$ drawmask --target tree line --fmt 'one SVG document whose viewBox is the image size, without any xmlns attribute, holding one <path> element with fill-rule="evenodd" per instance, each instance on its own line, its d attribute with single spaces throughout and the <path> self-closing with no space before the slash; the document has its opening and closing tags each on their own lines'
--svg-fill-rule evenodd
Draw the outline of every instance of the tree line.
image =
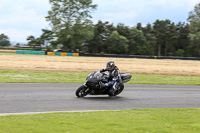
<svg viewBox="0 0 200 133">
<path fill-rule="evenodd" d="M 57 48 L 68 49 L 79 49 L 80 52 L 108 54 L 118 54 L 139 55 L 162 56 L 181 56 L 200 57 L 200 3 L 195 6 L 193 11 L 189 12 L 188 23 L 183 22 L 175 23 L 167 19 L 165 20 L 156 20 L 153 24 L 142 25 L 142 23 L 139 23 L 132 27 L 127 26 L 122 23 L 117 24 L 116 26 L 111 23 L 107 22 L 103 22 L 100 20 L 95 25 L 91 20 L 91 13 L 95 11 L 97 7 L 97 5 L 92 4 L 92 0 L 71 0 L 67 1 L 59 0 L 49 0 L 51 5 L 51 9 L 45 19 L 51 24 L 51 29 L 42 29 L 42 35 L 37 38 L 31 35 L 27 37 L 28 45 L 34 47 L 43 45 L 47 47 L 49 50 Z"/>
</svg>

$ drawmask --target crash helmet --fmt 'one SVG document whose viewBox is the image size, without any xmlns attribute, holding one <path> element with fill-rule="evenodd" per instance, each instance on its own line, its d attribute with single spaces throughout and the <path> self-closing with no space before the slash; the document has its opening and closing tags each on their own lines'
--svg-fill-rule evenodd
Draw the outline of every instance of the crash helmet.
<svg viewBox="0 0 200 133">
<path fill-rule="evenodd" d="M 114 70 L 115 66 L 114 61 L 108 61 L 106 67 L 107 70 L 112 71 Z"/>
</svg>

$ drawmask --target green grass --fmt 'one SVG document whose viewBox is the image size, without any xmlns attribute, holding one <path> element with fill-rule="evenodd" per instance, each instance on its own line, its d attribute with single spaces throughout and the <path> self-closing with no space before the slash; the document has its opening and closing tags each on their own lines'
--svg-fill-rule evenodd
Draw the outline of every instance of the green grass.
<svg viewBox="0 0 200 133">
<path fill-rule="evenodd" d="M 136 109 L 134 110 L 110 111 L 89 112 L 69 113 L 56 113 L 48 114 L 26 115 L 0 116 L 0 133 L 149 133 L 200 133 L 200 109 Z"/>
<path fill-rule="evenodd" d="M 14 71 L 0 70 L 0 82 L 3 83 L 84 83 L 86 78 L 89 73 L 84 73 L 66 72 L 48 72 L 28 71 Z M 159 75 L 145 75 L 133 74 L 132 80 L 127 83 L 132 84 L 163 84 L 182 85 L 200 85 L 200 77 L 198 76 L 179 76 Z"/>
<path fill-rule="evenodd" d="M 47 72 L 29 71 L 14 71 L 0 70 L 0 82 L 3 83 L 82 83 L 84 82 L 86 77 L 89 74 L 87 73 L 82 73 L 64 72 Z"/>
<path fill-rule="evenodd" d="M 20 115 L 0 116 L 0 133 L 107 133 L 151 133 L 196 133 L 200 132 L 200 109 L 137 109 L 133 110 L 111 111 L 88 112 L 64 113 L 39 114 L 35 115 Z M 47 72 L 25 71 L 12 71 L 0 70 L 0 82 L 3 83 L 81 83 L 85 82 L 85 78 L 89 73 L 58 72 Z M 127 83 L 134 84 L 166 84 L 189 85 L 200 85 L 200 77 L 194 76 L 178 76 L 156 75 L 137 75 L 133 74 L 132 80 Z"/>
<path fill-rule="evenodd" d="M 16 55 L 16 53 L 3 52 L 0 52 L 0 55 Z"/>
<path fill-rule="evenodd" d="M 130 83 L 139 84 L 163 84 L 180 85 L 200 85 L 200 77 L 198 76 L 183 76 L 167 75 L 133 75 L 132 82 Z"/>
</svg>

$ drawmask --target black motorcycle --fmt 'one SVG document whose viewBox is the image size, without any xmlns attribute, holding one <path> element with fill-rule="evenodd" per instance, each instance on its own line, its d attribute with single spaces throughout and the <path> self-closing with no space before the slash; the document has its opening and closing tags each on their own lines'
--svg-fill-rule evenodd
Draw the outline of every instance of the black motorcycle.
<svg viewBox="0 0 200 133">
<path fill-rule="evenodd" d="M 112 90 L 112 86 L 110 87 L 101 87 L 101 84 L 104 83 L 108 83 L 109 81 L 108 74 L 104 73 L 101 73 L 97 71 L 93 72 L 95 73 L 91 73 L 87 76 L 86 81 L 86 83 L 78 88 L 75 93 L 77 97 L 83 97 L 87 95 L 103 95 L 116 96 L 120 94 L 123 90 L 124 89 L 124 85 L 123 83 L 127 82 L 131 79 L 132 75 L 127 73 L 120 73 L 120 77 L 121 77 L 120 83 L 117 88 L 117 89 L 113 95 Z"/>
</svg>

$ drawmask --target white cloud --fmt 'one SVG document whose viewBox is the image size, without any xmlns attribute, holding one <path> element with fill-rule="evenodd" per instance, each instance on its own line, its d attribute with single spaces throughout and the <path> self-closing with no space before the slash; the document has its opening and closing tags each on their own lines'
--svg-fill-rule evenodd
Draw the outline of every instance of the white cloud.
<svg viewBox="0 0 200 133">
<path fill-rule="evenodd" d="M 47 24 L 43 15 L 37 14 L 33 9 L 25 10 L 23 8 L 20 8 L 16 9 L 16 12 L 10 15 L 8 16 L 10 17 L 4 16 L 4 19 L 6 19 L 8 23 L 7 22 L 8 26 L 17 26 L 15 27 L 24 26 L 24 27 L 29 26 L 31 29 L 36 28 L 37 30 L 37 27 L 40 28 L 46 24 Z"/>
<path fill-rule="evenodd" d="M 1 0 L 0 13 L 1 11 L 0 18 L 0 32 L 4 33 L 9 36 L 11 41 L 26 41 L 27 36 L 32 35 L 36 36 L 36 37 L 40 36 L 41 32 L 41 29 L 44 28 L 48 27 L 48 23 L 46 22 L 45 17 L 45 16 L 49 15 L 47 13 L 49 9 L 50 11 L 50 6 L 48 2 L 48 0 L 41 0 L 43 1 L 37 0 L 30 0 L 26 1 L 22 0 L 16 0 L 13 4 L 13 0 L 3 0 L 2 2 Z"/>
<path fill-rule="evenodd" d="M 19 29 L 21 30 L 17 29 L 0 29 L 0 35 L 2 33 L 6 35 L 8 35 L 9 38 L 13 40 L 10 41 L 26 42 L 26 38 L 30 35 L 35 34 L 34 32 L 27 30 L 23 30 Z"/>
<path fill-rule="evenodd" d="M 139 22 L 143 23 L 143 24 L 155 22 L 156 19 L 169 19 L 175 22 L 182 21 L 186 21 L 189 12 L 194 9 L 194 7 L 200 0 L 93 0 L 93 3 L 98 5 L 97 10 L 93 14 L 93 21 L 97 22 L 98 20 L 107 21 L 114 24 L 123 23 L 129 26 L 135 26 Z M 49 0 L 1 0 L 0 9 L 0 32 L 4 32 L 9 36 L 11 41 L 26 41 L 26 36 L 33 35 L 37 37 L 41 34 L 41 29 L 45 28 L 49 26 L 45 19 L 48 14 L 47 12 L 52 9 L 50 7 Z"/>
<path fill-rule="evenodd" d="M 5 25 L 7 22 L 7 20 L 0 20 L 0 25 Z"/>
<path fill-rule="evenodd" d="M 198 2 L 199 4 L 199 0 L 150 0 L 152 1 L 148 4 L 153 5 L 154 5 L 161 8 L 161 9 L 170 11 L 170 9 L 174 9 L 179 10 L 181 9 L 184 10 L 182 9 L 187 10 L 192 10 L 190 9 L 194 7 L 194 4 L 195 6 Z"/>
<path fill-rule="evenodd" d="M 155 22 L 156 19 L 169 19 L 176 22 L 181 21 L 186 21 L 188 16 L 188 13 L 194 8 L 195 4 L 199 3 L 199 0 L 108 0 L 110 1 L 102 0 L 94 0 L 94 3 L 98 5 L 97 10 L 95 15 L 94 13 L 94 19 L 96 20 L 100 19 L 101 20 L 107 21 L 109 20 L 115 24 L 119 23 L 123 23 L 127 25 L 133 26 L 137 23 L 139 22 L 146 23 L 150 23 Z"/>
</svg>

